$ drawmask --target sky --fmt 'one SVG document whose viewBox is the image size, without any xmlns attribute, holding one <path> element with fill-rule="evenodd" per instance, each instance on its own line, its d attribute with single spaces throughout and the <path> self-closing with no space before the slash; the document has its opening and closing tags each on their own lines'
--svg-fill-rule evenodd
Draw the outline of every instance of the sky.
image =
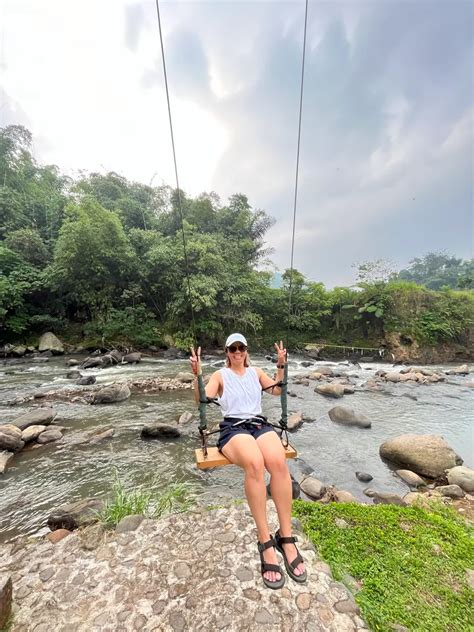
<svg viewBox="0 0 474 632">
<path fill-rule="evenodd" d="M 462 258 L 473 257 L 474 2 L 462 0 L 309 0 L 294 259 L 294 266 L 311 279 L 332 286 L 354 283 L 356 263 L 384 258 L 400 270 L 414 257 L 442 249 Z M 118 173 L 144 183 L 175 185 L 175 180 L 155 0 L 0 0 L 0 125 L 23 124 L 34 134 L 34 153 L 40 163 L 56 164 L 64 172 L 77 176 L 81 170 Z M 264 210 L 277 220 L 266 236 L 276 268 L 284 271 L 290 264 L 305 1 L 160 1 L 160 5 L 180 186 L 191 196 L 215 190 L 224 204 L 232 193 L 246 193 L 252 206 Z"/>
</svg>

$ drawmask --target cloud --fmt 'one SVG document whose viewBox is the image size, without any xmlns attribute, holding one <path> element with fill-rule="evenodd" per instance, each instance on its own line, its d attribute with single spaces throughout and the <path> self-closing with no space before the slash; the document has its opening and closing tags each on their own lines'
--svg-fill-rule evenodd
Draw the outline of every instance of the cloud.
<svg viewBox="0 0 474 632">
<path fill-rule="evenodd" d="M 473 19 L 471 3 L 416 0 L 409 2 L 356 3 L 352 2 L 310 3 L 301 144 L 295 266 L 309 276 L 333 285 L 352 281 L 351 262 L 384 257 L 405 266 L 410 258 L 440 247 L 467 258 L 472 252 L 473 88 Z M 303 2 L 173 2 L 160 3 L 181 188 L 196 196 L 202 190 L 215 190 L 223 199 L 236 192 L 246 193 L 254 207 L 263 208 L 278 220 L 267 236 L 279 268 L 288 267 L 290 258 L 304 9 Z M 38 144 L 39 158 L 58 163 L 61 168 L 112 169 L 147 183 L 156 172 L 159 180 L 174 184 L 174 179 L 155 2 L 151 0 L 84 2 L 72 9 L 58 0 L 4 0 L 6 69 L 0 84 L 22 111 L 33 133 L 49 140 Z M 41 51 L 27 57 L 14 34 L 21 28 L 30 51 Z"/>
</svg>

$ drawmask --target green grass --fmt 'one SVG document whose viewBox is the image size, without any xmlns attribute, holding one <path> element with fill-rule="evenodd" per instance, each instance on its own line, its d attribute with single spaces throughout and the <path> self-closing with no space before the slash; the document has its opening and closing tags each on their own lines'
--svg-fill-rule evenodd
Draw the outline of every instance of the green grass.
<svg viewBox="0 0 474 632">
<path fill-rule="evenodd" d="M 382 505 L 331 504 L 322 505 L 297 500 L 294 504 L 294 513 L 300 520 L 306 533 L 316 547 L 320 556 L 330 564 L 335 579 L 343 581 L 349 574 L 363 585 L 355 597 L 363 616 L 373 632 L 392 632 L 392 624 L 402 624 L 412 632 L 466 632 L 474 630 L 474 592 L 468 588 L 466 569 L 474 569 L 474 529 L 451 509 L 442 505 L 433 505 L 428 509 Z M 337 527 L 335 518 L 342 518 L 349 526 Z"/>
<path fill-rule="evenodd" d="M 158 518 L 166 514 L 187 511 L 193 506 L 194 502 L 195 491 L 192 485 L 188 483 L 176 483 L 168 485 L 162 492 L 145 491 L 140 489 L 132 490 L 126 488 L 115 470 L 111 497 L 105 501 L 103 509 L 97 514 L 100 522 L 107 528 L 113 528 L 126 516 L 139 514 L 151 518 Z"/>
</svg>

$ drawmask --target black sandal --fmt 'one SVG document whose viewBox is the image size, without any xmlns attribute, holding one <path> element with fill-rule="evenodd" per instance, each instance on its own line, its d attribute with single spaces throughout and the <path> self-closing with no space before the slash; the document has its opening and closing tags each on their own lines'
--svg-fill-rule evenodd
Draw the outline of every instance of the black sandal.
<svg viewBox="0 0 474 632">
<path fill-rule="evenodd" d="M 301 575 L 297 575 L 293 572 L 297 566 L 304 561 L 297 549 L 297 557 L 291 563 L 289 563 L 283 548 L 283 544 L 296 544 L 297 538 L 292 536 L 290 537 L 281 537 L 278 530 L 275 535 L 276 545 L 277 550 L 282 554 L 286 570 L 291 578 L 298 583 L 302 583 L 306 582 L 307 578 L 307 574 L 306 569 Z"/>
<path fill-rule="evenodd" d="M 271 564 L 264 562 L 263 552 L 267 549 L 272 547 L 276 547 L 276 543 L 274 538 L 271 535 L 270 538 L 267 542 L 263 543 L 257 542 L 258 550 L 260 555 L 261 565 L 261 570 L 262 578 L 264 583 L 268 588 L 275 589 L 279 589 L 283 587 L 285 583 L 285 577 L 281 568 L 279 565 Z M 280 579 L 273 582 L 264 577 L 264 573 L 270 571 L 277 572 L 281 575 Z"/>
</svg>

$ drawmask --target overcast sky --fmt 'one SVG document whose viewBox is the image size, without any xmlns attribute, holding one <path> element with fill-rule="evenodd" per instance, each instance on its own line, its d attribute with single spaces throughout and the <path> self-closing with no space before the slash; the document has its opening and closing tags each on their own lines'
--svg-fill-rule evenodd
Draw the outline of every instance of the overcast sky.
<svg viewBox="0 0 474 632">
<path fill-rule="evenodd" d="M 401 268 L 413 257 L 441 248 L 467 259 L 473 252 L 474 3 L 469 0 L 351 0 L 344 2 L 310 0 L 294 266 L 312 279 L 331 285 L 352 283 L 355 275 L 351 263 L 385 257 Z M 119 172 L 131 180 L 175 185 L 154 0 L 0 0 L 0 124 L 21 123 L 33 131 L 35 155 L 40 162 L 54 163 L 68 173 L 77 174 L 80 169 Z M 277 220 L 267 239 L 275 250 L 272 259 L 281 270 L 289 266 L 304 15 L 304 1 L 160 2 L 181 188 L 192 195 L 213 190 L 225 201 L 231 193 L 244 192 L 254 207 L 263 208 Z"/>
</svg>

